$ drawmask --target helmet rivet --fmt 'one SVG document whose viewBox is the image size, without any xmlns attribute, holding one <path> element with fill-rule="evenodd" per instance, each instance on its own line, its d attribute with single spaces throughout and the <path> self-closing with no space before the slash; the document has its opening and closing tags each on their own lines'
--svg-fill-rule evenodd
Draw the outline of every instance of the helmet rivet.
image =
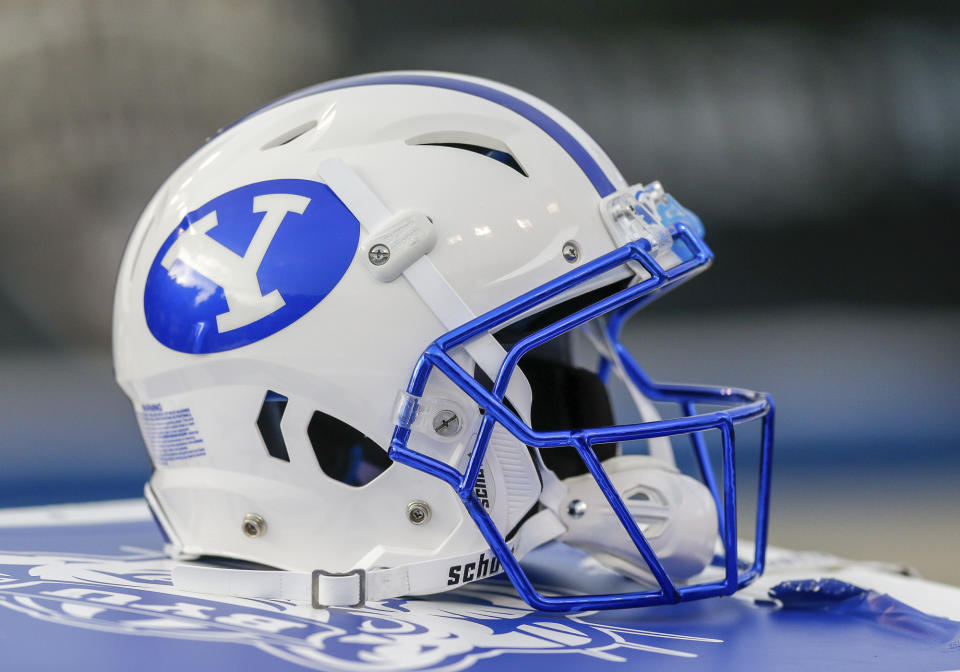
<svg viewBox="0 0 960 672">
<path fill-rule="evenodd" d="M 573 518 L 578 519 L 582 517 L 586 513 L 587 505 L 583 500 L 575 499 L 568 504 L 567 511 L 568 515 Z"/>
<path fill-rule="evenodd" d="M 415 525 L 421 525 L 429 521 L 431 514 L 430 506 L 422 501 L 412 501 L 407 506 L 407 514 L 409 521 Z"/>
<path fill-rule="evenodd" d="M 573 241 L 568 241 L 563 246 L 562 251 L 562 255 L 565 260 L 570 263 L 576 263 L 579 259 L 580 253 L 579 246 Z"/>
<path fill-rule="evenodd" d="M 369 261 L 376 266 L 380 266 L 386 263 L 390 257 L 390 250 L 385 244 L 375 244 L 370 249 L 368 253 Z"/>
<path fill-rule="evenodd" d="M 242 523 L 242 531 L 247 536 L 253 538 L 263 535 L 266 531 L 266 523 L 264 519 L 261 515 L 254 513 L 249 513 L 244 516 Z"/>
<path fill-rule="evenodd" d="M 433 428 L 436 433 L 441 436 L 447 437 L 456 435 L 460 430 L 460 420 L 457 414 L 451 410 L 440 410 L 434 417 L 432 423 Z"/>
</svg>

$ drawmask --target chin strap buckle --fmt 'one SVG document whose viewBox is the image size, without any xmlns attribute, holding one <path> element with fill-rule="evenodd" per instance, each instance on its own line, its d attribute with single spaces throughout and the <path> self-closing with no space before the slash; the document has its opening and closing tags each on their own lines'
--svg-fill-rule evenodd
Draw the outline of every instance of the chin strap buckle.
<svg viewBox="0 0 960 672">
<path fill-rule="evenodd" d="M 348 606 L 352 608 L 359 608 L 364 606 L 366 599 L 366 572 L 362 569 L 357 569 L 344 573 L 335 573 L 317 569 L 311 573 L 311 586 L 312 606 L 317 609 L 326 608 L 330 606 Z M 358 595 L 357 603 L 349 604 L 352 595 Z M 358 577 L 356 582 L 351 581 L 349 577 Z"/>
</svg>

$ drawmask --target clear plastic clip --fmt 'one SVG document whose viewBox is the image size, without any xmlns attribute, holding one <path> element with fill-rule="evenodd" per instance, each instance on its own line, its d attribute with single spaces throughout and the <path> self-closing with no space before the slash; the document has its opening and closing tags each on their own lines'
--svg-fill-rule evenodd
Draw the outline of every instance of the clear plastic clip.
<svg viewBox="0 0 960 672">
<path fill-rule="evenodd" d="M 658 216 L 661 223 L 671 233 L 675 232 L 677 223 L 685 224 L 698 238 L 703 238 L 705 232 L 703 224 L 697 215 L 680 204 L 677 200 L 667 193 L 659 182 L 654 181 L 637 193 L 638 202 L 642 198 L 649 199 Z"/>
<path fill-rule="evenodd" d="M 413 429 L 418 417 L 422 415 L 421 408 L 421 397 L 410 394 L 404 391 L 400 391 L 397 396 L 395 404 L 393 417 L 396 425 L 406 429 Z"/>
<path fill-rule="evenodd" d="M 656 201 L 658 193 L 654 190 L 647 191 L 640 184 L 628 189 L 617 192 L 603 199 L 601 203 L 601 215 L 608 230 L 616 243 L 621 246 L 633 241 L 642 240 L 649 241 L 651 248 L 650 253 L 655 257 L 671 249 L 672 238 L 670 233 L 660 220 Z M 658 194 L 662 197 L 663 192 L 661 187 Z"/>
<path fill-rule="evenodd" d="M 405 391 L 400 391 L 397 396 L 394 408 L 394 423 L 403 428 L 422 433 L 442 441 L 459 440 L 460 434 L 465 430 L 466 415 L 463 408 L 460 404 L 449 399 L 420 397 L 410 394 Z"/>
</svg>

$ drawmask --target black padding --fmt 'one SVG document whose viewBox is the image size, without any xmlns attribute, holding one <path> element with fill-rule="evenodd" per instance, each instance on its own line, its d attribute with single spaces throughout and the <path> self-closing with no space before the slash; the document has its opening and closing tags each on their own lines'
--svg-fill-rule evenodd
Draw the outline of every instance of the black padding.
<svg viewBox="0 0 960 672">
<path fill-rule="evenodd" d="M 613 414 L 605 386 L 595 373 L 559 362 L 535 358 L 524 358 L 519 366 L 531 384 L 533 394 L 532 413 L 532 428 L 538 431 L 550 431 L 609 426 L 614 424 Z M 562 479 L 587 472 L 586 468 L 575 448 L 542 448 L 541 454 L 546 465 Z M 596 455 L 601 461 L 616 455 L 616 444 L 598 444 L 593 447 Z"/>
<path fill-rule="evenodd" d="M 508 350 L 520 340 L 525 337 L 606 298 L 628 287 L 633 277 L 620 280 L 574 297 L 528 316 L 504 327 L 493 334 L 497 341 Z M 538 357 L 566 362 L 570 361 L 570 345 L 569 332 L 537 347 L 534 354 Z"/>
<path fill-rule="evenodd" d="M 569 364 L 573 350 L 566 334 L 536 349 L 537 357 L 529 355 L 521 359 L 519 367 L 530 383 L 532 391 L 531 425 L 535 431 L 555 431 L 610 426 L 614 424 L 613 413 L 605 385 L 595 373 Z M 574 447 L 557 447 L 540 450 L 544 463 L 562 479 L 588 472 L 584 463 Z M 617 443 L 594 445 L 594 451 L 600 462 L 617 454 Z M 486 390 L 491 391 L 494 384 L 480 368 L 475 367 L 474 377 Z M 498 338 L 507 348 L 512 344 L 510 338 Z M 515 412 L 508 399 L 505 404 L 511 411 Z"/>
</svg>

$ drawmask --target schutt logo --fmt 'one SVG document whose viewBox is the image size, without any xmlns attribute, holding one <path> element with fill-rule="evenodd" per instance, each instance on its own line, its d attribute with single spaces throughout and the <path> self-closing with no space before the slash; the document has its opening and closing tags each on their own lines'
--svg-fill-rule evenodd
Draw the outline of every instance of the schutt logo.
<svg viewBox="0 0 960 672">
<path fill-rule="evenodd" d="M 501 565 L 499 561 L 495 556 L 487 558 L 485 553 L 481 553 L 477 561 L 466 563 L 462 565 L 454 565 L 449 568 L 447 586 L 457 585 L 462 581 L 466 583 L 479 579 L 495 575 L 501 571 Z"/>
</svg>

